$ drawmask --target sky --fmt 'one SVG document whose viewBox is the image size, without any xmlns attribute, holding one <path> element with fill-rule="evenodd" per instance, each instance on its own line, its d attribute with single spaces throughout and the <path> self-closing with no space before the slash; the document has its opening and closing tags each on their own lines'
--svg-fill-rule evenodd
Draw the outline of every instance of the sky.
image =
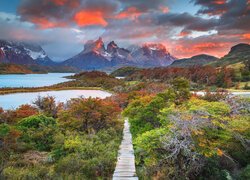
<svg viewBox="0 0 250 180">
<path fill-rule="evenodd" d="M 190 57 L 199 54 L 208 54 L 221 57 L 228 53 L 231 47 L 239 43 L 250 43 L 250 0 L 10 0 L 0 0 L 0 39 L 29 42 L 40 44 L 52 59 L 56 61 L 60 61 L 65 60 L 75 55 L 83 50 L 84 44 L 89 40 L 94 40 L 102 37 L 106 44 L 111 41 L 115 41 L 119 46 L 125 48 L 131 45 L 140 45 L 146 43 L 160 43 L 164 44 L 169 52 L 173 55 L 178 58 Z"/>
</svg>

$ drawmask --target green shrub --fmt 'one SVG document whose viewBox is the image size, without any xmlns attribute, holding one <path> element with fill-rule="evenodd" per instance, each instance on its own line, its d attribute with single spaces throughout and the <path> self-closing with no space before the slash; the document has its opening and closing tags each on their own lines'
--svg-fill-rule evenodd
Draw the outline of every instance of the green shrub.
<svg viewBox="0 0 250 180">
<path fill-rule="evenodd" d="M 21 127 L 24 128 L 34 128 L 36 129 L 42 126 L 55 125 L 56 125 L 56 122 L 54 118 L 45 116 L 46 115 L 33 115 L 35 116 L 31 116 L 23 119 L 17 124 Z"/>
<path fill-rule="evenodd" d="M 56 122 L 54 118 L 43 116 L 45 115 L 36 115 L 24 119 L 19 122 L 18 124 L 20 129 L 23 133 L 21 139 L 23 141 L 26 143 L 30 144 L 31 148 L 33 145 L 37 150 L 44 151 L 48 151 L 51 149 L 52 145 L 54 142 L 53 137 L 57 132 Z"/>
</svg>

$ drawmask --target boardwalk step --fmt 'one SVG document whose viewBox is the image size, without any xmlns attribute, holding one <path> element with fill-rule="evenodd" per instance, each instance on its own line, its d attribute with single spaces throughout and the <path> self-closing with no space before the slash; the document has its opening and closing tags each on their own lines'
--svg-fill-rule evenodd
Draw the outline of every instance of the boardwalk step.
<svg viewBox="0 0 250 180">
<path fill-rule="evenodd" d="M 119 148 L 117 160 L 116 168 L 113 175 L 113 180 L 138 180 L 138 177 L 136 177 L 135 160 L 133 147 L 132 140 L 132 136 L 130 132 L 129 127 L 128 119 L 126 119 L 124 125 L 123 135 L 123 139 L 121 144 Z"/>
</svg>

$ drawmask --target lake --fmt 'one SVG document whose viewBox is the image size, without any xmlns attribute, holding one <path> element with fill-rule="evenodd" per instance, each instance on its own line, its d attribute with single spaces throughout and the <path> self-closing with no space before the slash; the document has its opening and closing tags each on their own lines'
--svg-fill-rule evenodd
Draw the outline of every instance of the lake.
<svg viewBox="0 0 250 180">
<path fill-rule="evenodd" d="M 52 91 L 40 92 L 20 93 L 1 95 L 0 96 L 0 107 L 1 107 L 6 110 L 7 109 L 11 109 L 16 108 L 23 104 L 32 104 L 32 102 L 39 96 L 43 96 L 41 97 L 48 96 L 54 96 L 57 102 L 66 102 L 66 101 L 71 99 L 72 98 L 84 97 L 85 98 L 91 97 L 96 98 L 105 98 L 111 96 L 111 93 L 99 90 L 62 90 L 60 91 Z"/>
<path fill-rule="evenodd" d="M 0 88 L 7 87 L 15 88 L 18 87 L 35 87 L 48 86 L 63 82 L 69 81 L 70 80 L 62 77 L 73 75 L 73 73 L 49 73 L 47 74 L 35 74 L 15 75 L 17 74 L 9 75 L 0 75 Z"/>
</svg>

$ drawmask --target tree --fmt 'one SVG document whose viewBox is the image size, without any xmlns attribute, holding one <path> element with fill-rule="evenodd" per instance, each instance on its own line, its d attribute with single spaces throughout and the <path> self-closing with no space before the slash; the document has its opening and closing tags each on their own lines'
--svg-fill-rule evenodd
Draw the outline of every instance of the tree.
<svg viewBox="0 0 250 180">
<path fill-rule="evenodd" d="M 56 121 L 54 118 L 45 116 L 46 115 L 35 115 L 22 119 L 18 124 L 19 128 L 23 133 L 21 137 L 21 140 L 31 145 L 34 145 L 36 149 L 43 151 L 43 150 L 47 151 L 51 149 L 53 142 L 54 144 L 53 136 L 57 133 L 56 130 Z"/>
<path fill-rule="evenodd" d="M 55 99 L 53 96 L 49 96 L 45 97 L 38 96 L 38 98 L 33 102 L 39 109 L 41 111 L 47 116 L 56 118 L 58 112 L 61 107 L 60 105 L 57 106 Z"/>
<path fill-rule="evenodd" d="M 16 150 L 17 146 L 17 140 L 20 136 L 21 134 L 19 131 L 12 127 L 7 124 L 3 123 L 1 124 L 0 125 L 0 162 L 0 178 L 2 173 L 2 172 L 6 165 L 9 159 L 11 154 Z"/>
<path fill-rule="evenodd" d="M 120 112 L 120 108 L 118 104 L 113 101 L 107 100 L 98 99 L 90 98 L 84 99 L 86 98 L 80 98 L 78 99 L 74 99 L 70 100 L 67 104 L 68 104 L 67 109 L 59 113 L 59 124 L 65 129 L 71 128 L 72 129 L 77 130 L 88 133 L 95 132 L 101 130 L 101 129 L 119 125 L 118 116 Z"/>
<path fill-rule="evenodd" d="M 15 110 L 16 116 L 17 119 L 19 120 L 30 116 L 35 115 L 39 113 L 38 111 L 39 110 L 34 107 L 30 105 L 26 104 L 25 105 L 21 105 L 20 107 Z"/>
<path fill-rule="evenodd" d="M 176 100 L 175 101 L 176 104 L 179 104 L 186 100 L 188 100 L 190 97 L 190 85 L 188 80 L 184 78 L 175 78 L 172 83 L 173 87 L 173 89 L 174 89 L 177 96 Z"/>
</svg>

